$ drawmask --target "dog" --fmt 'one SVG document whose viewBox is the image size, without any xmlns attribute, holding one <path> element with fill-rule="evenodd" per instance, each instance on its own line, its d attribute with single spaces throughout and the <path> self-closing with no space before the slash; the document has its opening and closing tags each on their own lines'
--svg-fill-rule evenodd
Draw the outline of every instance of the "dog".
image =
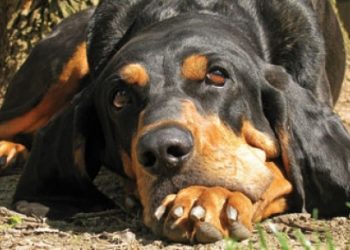
<svg viewBox="0 0 350 250">
<path fill-rule="evenodd" d="M 339 95 L 344 74 L 345 54 L 341 32 L 329 1 L 311 0 L 236 0 L 150 1 L 142 0 L 122 1 L 104 0 L 96 9 L 83 12 L 66 19 L 45 39 L 36 46 L 10 85 L 0 115 L 0 136 L 3 140 L 1 148 L 4 169 L 14 157 L 29 150 L 30 154 L 17 187 L 13 202 L 15 209 L 21 213 L 60 218 L 82 211 L 87 212 L 113 208 L 113 202 L 96 189 L 92 182 L 102 165 L 135 182 L 137 194 L 143 207 L 144 224 L 156 234 L 176 242 L 213 242 L 228 236 L 241 240 L 249 237 L 254 223 L 275 214 L 291 211 L 311 211 L 316 207 L 322 217 L 348 213 L 345 203 L 350 200 L 350 138 L 339 117 L 331 110 Z"/>
</svg>

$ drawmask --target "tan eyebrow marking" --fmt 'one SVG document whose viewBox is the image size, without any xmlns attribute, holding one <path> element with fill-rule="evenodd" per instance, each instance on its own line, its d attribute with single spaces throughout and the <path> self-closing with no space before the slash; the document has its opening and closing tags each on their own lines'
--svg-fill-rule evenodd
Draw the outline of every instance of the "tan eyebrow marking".
<svg viewBox="0 0 350 250">
<path fill-rule="evenodd" d="M 133 64 L 129 64 L 123 67 L 120 71 L 120 75 L 123 80 L 129 84 L 135 84 L 140 86 L 143 87 L 149 82 L 149 76 L 145 68 L 140 64 L 135 63 Z"/>
<path fill-rule="evenodd" d="M 186 58 L 183 63 L 182 68 L 182 74 L 186 79 L 196 81 L 202 80 L 205 78 L 207 71 L 208 63 L 208 59 L 206 56 L 202 55 L 195 54 Z"/>
</svg>

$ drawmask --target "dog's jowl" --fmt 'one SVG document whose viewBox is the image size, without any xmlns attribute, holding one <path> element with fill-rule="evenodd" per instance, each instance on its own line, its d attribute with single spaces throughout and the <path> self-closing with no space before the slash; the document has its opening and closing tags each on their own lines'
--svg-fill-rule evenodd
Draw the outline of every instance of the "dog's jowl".
<svg viewBox="0 0 350 250">
<path fill-rule="evenodd" d="M 229 236 L 239 240 L 249 237 L 255 223 L 275 214 L 293 211 L 311 211 L 316 207 L 322 217 L 346 214 L 345 202 L 350 200 L 350 137 L 332 108 L 339 95 L 344 73 L 345 55 L 341 32 L 329 1 L 262 0 L 154 1 L 143 0 L 123 1 L 105 0 L 96 8 L 75 15 L 65 20 L 34 49 L 10 85 L 0 113 L 0 139 L 1 169 L 10 166 L 18 154 L 30 155 L 25 166 L 13 200 L 14 209 L 22 213 L 59 218 L 70 216 L 78 212 L 90 212 L 111 208 L 115 205 L 91 183 L 102 165 L 133 181 L 143 209 L 144 224 L 156 234 L 176 242 L 212 242 Z"/>
</svg>

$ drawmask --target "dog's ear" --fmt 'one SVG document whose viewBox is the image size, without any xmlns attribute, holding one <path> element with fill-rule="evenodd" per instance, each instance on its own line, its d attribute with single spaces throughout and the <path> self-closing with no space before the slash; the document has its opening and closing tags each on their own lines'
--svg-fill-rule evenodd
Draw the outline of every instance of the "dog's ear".
<svg viewBox="0 0 350 250">
<path fill-rule="evenodd" d="M 50 121 L 47 126 L 38 131 L 34 141 L 29 161 L 27 162 L 20 180 L 14 197 L 15 207 L 20 212 L 27 214 L 33 213 L 40 216 L 61 217 L 68 216 L 79 211 L 87 211 L 103 209 L 112 207 L 112 202 L 96 189 L 92 182 L 102 163 L 100 157 L 103 153 L 104 144 L 100 125 L 91 99 L 93 86 L 90 86 L 81 93 L 59 114 Z"/>
<path fill-rule="evenodd" d="M 128 41 L 131 32 L 132 32 L 135 21 L 139 14 L 138 13 L 142 7 L 148 3 L 148 1 L 139 0 L 123 1 L 105 0 L 100 3 L 89 23 L 87 43 L 88 47 L 88 60 L 92 76 L 97 77 L 101 72 L 111 58 L 119 49 L 124 43 Z"/>
<path fill-rule="evenodd" d="M 295 197 L 294 201 L 295 209 L 311 211 L 318 208 L 320 214 L 327 215 L 339 214 L 348 212 L 345 203 L 350 200 L 350 137 L 339 118 L 328 105 L 321 103 L 310 90 L 300 87 L 283 68 L 276 66 L 269 66 L 265 72 L 266 86 L 263 87 L 263 101 L 265 114 L 279 139 L 282 153 L 282 160 L 287 174 L 293 183 Z"/>
</svg>

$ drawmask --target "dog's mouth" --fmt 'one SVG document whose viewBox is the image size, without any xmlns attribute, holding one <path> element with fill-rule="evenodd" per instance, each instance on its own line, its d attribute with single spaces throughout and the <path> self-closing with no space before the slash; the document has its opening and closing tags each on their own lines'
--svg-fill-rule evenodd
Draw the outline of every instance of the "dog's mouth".
<svg viewBox="0 0 350 250">
<path fill-rule="evenodd" d="M 262 150 L 248 146 L 247 144 L 242 144 L 233 151 L 222 151 L 220 148 L 211 155 L 205 157 L 201 155 L 194 157 L 180 170 L 172 174 L 162 175 L 156 176 L 155 189 L 162 189 L 161 186 L 165 186 L 167 190 L 171 191 L 175 193 L 184 188 L 195 185 L 205 186 L 209 187 L 220 186 L 232 191 L 238 191 L 243 193 L 248 196 L 251 200 L 255 201 L 259 199 L 272 181 L 272 174 L 267 166 L 266 155 Z"/>
<path fill-rule="evenodd" d="M 253 201 L 258 200 L 271 183 L 273 177 L 267 165 L 269 160 L 278 157 L 279 151 L 275 141 L 256 129 L 248 121 L 243 121 L 241 134 L 237 135 L 230 127 L 225 124 L 216 116 L 209 116 L 205 117 L 198 113 L 193 103 L 184 100 L 181 120 L 161 122 L 139 128 L 138 133 L 134 136 L 132 145 L 131 168 L 136 178 L 138 189 L 142 203 L 157 204 L 167 195 L 171 193 L 176 193 L 180 190 L 190 186 L 197 185 L 212 187 L 217 186 L 223 187 L 229 190 L 242 192 Z"/>
<path fill-rule="evenodd" d="M 157 179 L 157 188 L 161 185 L 168 185 L 167 189 L 171 188 L 175 193 L 184 188 L 194 185 L 209 186 L 220 186 L 228 189 L 232 191 L 239 191 L 245 194 L 254 201 L 258 200 L 272 181 L 272 175 L 267 165 L 267 153 L 262 149 L 249 145 L 244 139 L 236 137 L 232 131 L 225 127 L 220 127 L 224 130 L 229 130 L 216 133 L 206 137 L 200 136 L 194 138 L 195 144 L 191 157 L 182 165 L 175 168 L 175 170 L 168 166 L 164 165 L 158 167 L 163 169 L 150 174 Z M 215 125 L 215 121 L 211 121 L 211 125 Z M 212 132 L 212 128 L 209 128 Z"/>
</svg>

